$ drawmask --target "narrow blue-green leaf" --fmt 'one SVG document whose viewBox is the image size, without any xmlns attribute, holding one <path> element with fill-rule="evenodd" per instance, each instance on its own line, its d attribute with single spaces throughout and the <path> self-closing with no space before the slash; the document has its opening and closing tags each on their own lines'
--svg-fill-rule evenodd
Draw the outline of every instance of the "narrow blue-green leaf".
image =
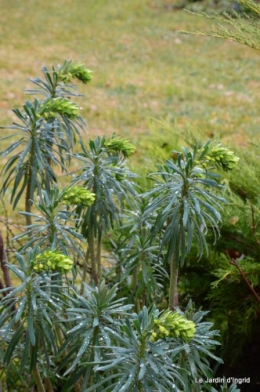
<svg viewBox="0 0 260 392">
<path fill-rule="evenodd" d="M 85 337 L 81 346 L 77 354 L 77 356 L 75 360 L 74 360 L 72 364 L 69 368 L 65 373 L 66 376 L 77 364 L 80 360 L 82 356 L 90 344 L 93 336 L 93 330 L 89 330 L 91 331 L 86 332 Z"/>
<path fill-rule="evenodd" d="M 138 376 L 138 380 L 142 380 L 146 372 L 146 365 L 144 359 L 141 359 L 140 364 L 140 368 Z"/>
<path fill-rule="evenodd" d="M 214 180 L 206 179 L 207 178 L 203 179 L 198 178 L 197 180 L 196 178 L 196 183 L 200 183 L 207 186 L 215 187 L 220 188 L 222 187 L 219 183 Z"/>
<path fill-rule="evenodd" d="M 36 339 L 34 329 L 34 315 L 33 308 L 32 304 L 30 304 L 29 313 L 28 312 L 27 323 L 28 332 L 30 339 L 30 343 L 31 341 L 32 346 L 34 346 L 36 342 Z"/>
<path fill-rule="evenodd" d="M 18 162 L 16 167 L 16 171 L 19 171 L 22 164 L 23 164 L 24 160 L 26 157 L 29 158 L 29 153 L 32 145 L 32 141 L 33 140 L 29 139 L 27 144 L 23 152 L 21 152 L 20 158 Z"/>
<path fill-rule="evenodd" d="M 23 167 L 21 167 L 17 173 L 15 177 L 13 187 L 15 188 L 12 190 L 11 197 L 11 203 L 13 200 L 14 195 L 15 197 L 16 192 L 21 180 L 22 180 L 23 177 L 27 177 L 27 174 Z"/>
<path fill-rule="evenodd" d="M 5 173 L 9 173 L 9 177 L 15 170 L 16 172 L 16 167 L 15 163 L 19 158 L 20 157 L 19 153 L 15 155 L 11 157 L 10 157 L 6 164 L 3 166 L 2 171 Z M 1 156 L 1 152 L 0 154 Z"/>
<path fill-rule="evenodd" d="M 201 204 L 218 220 L 216 221 L 221 221 L 221 214 L 214 208 L 210 204 L 206 202 L 201 200 Z"/>
<path fill-rule="evenodd" d="M 24 176 L 24 180 L 22 185 L 13 202 L 13 209 L 15 209 L 21 197 L 24 192 L 25 189 L 28 183 L 28 179 L 27 176 Z"/>
<path fill-rule="evenodd" d="M 182 224 L 181 226 L 180 224 L 180 248 L 181 252 L 180 265 L 183 266 L 185 258 L 187 254 L 186 239 L 186 234 L 185 229 Z"/>
<path fill-rule="evenodd" d="M 42 316 L 40 312 L 38 313 L 38 317 L 40 324 L 42 332 L 42 339 L 44 336 L 44 339 L 48 342 L 49 346 L 50 347 L 54 347 L 54 351 L 55 351 L 56 345 L 56 340 L 54 335 L 51 330 L 51 324 L 49 323 L 47 324 Z"/>
<path fill-rule="evenodd" d="M 83 320 L 83 322 L 82 319 L 81 319 L 77 325 L 67 332 L 68 335 L 73 334 L 78 331 L 83 330 L 85 330 L 86 329 L 88 325 L 88 321 L 87 320 Z"/>
<path fill-rule="evenodd" d="M 97 383 L 91 386 L 84 390 L 84 392 L 88 392 L 97 391 L 97 388 L 100 388 L 102 385 L 102 392 L 107 391 L 114 391 L 110 388 L 118 383 L 110 384 L 110 382 L 108 387 L 103 386 L 103 384 L 105 384 L 111 380 L 115 378 L 117 376 L 119 377 L 124 373 L 121 373 L 117 372 L 116 376 L 114 374 L 110 375 L 106 377 L 103 377 L 102 375 L 102 379 Z"/>
<path fill-rule="evenodd" d="M 191 249 L 193 240 L 193 223 L 191 219 L 188 220 L 187 229 L 187 252 L 189 253 Z"/>
<path fill-rule="evenodd" d="M 23 283 L 18 287 L 14 289 L 12 287 L 12 291 L 8 294 L 5 297 L 6 300 L 10 298 L 14 298 L 16 294 L 17 294 L 23 291 L 26 286 L 28 282 L 31 278 L 29 276 L 25 281 L 24 283 Z"/>
<path fill-rule="evenodd" d="M 223 360 L 220 358 L 214 355 L 212 352 L 201 346 L 195 346 L 199 351 L 204 353 L 207 356 L 209 356 L 215 360 L 220 363 L 223 363 Z"/>
<path fill-rule="evenodd" d="M 190 203 L 194 208 L 195 212 L 198 214 L 200 214 L 200 205 L 199 201 L 195 195 L 190 191 L 188 193 L 188 198 L 190 199 Z M 191 202 L 192 200 L 192 204 Z"/>
<path fill-rule="evenodd" d="M 7 155 L 19 146 L 22 142 L 24 138 L 19 139 L 17 142 L 11 144 L 11 146 L 10 146 L 6 149 L 0 153 L 3 157 L 7 156 Z"/>
<path fill-rule="evenodd" d="M 166 163 L 167 167 L 171 169 L 172 171 L 178 173 L 184 180 L 184 174 L 180 169 L 180 168 L 175 165 L 172 161 L 168 160 L 166 160 Z"/>
<path fill-rule="evenodd" d="M 113 369 L 115 369 L 117 365 L 118 365 L 123 362 L 124 362 L 124 357 L 122 357 L 117 359 L 116 359 L 110 362 L 106 365 L 102 365 L 102 364 L 95 367 L 95 369 L 99 371 L 103 371 Z"/>
<path fill-rule="evenodd" d="M 137 379 L 138 365 L 137 363 L 136 365 L 132 367 L 132 368 L 128 373 L 127 377 L 127 381 L 124 382 L 124 385 L 120 385 L 120 389 L 116 388 L 115 387 L 114 391 L 123 392 L 125 392 L 131 390 L 131 386 L 132 386 L 136 383 Z"/>
<path fill-rule="evenodd" d="M 7 349 L 4 356 L 4 364 L 7 365 L 8 365 L 11 359 L 13 353 L 17 345 L 21 339 L 24 329 L 24 328 L 23 324 L 21 324 L 13 335 L 7 347 Z"/>
<path fill-rule="evenodd" d="M 150 341 L 149 344 L 149 345 L 154 353 L 158 354 L 162 356 L 166 355 L 165 354 L 165 353 L 162 349 L 158 343 L 154 343 Z"/>
<path fill-rule="evenodd" d="M 30 358 L 30 339 L 28 334 L 26 334 L 25 343 L 23 343 L 23 352 L 22 357 L 20 363 L 20 371 L 21 373 L 27 364 Z"/>
<path fill-rule="evenodd" d="M 30 363 L 29 372 L 31 372 L 33 368 L 35 368 L 37 362 L 38 348 L 39 350 L 38 343 L 38 336 L 36 336 L 35 343 L 35 344 L 31 346 L 30 351 Z M 46 364 L 45 365 L 46 367 Z"/>
<path fill-rule="evenodd" d="M 6 300 L 6 297 L 3 297 L 1 301 L 0 316 L 0 329 L 4 325 L 7 320 L 12 318 L 16 313 L 16 309 L 14 309 L 14 305 L 18 302 L 18 298 L 16 298 L 10 297 L 10 298 Z M 5 292 L 6 290 L 10 290 L 9 286 L 8 288 L 7 288 L 0 290 L 0 292 L 1 294 Z"/>
<path fill-rule="evenodd" d="M 189 206 L 187 200 L 185 196 L 184 195 L 182 199 L 183 203 L 183 215 L 182 219 L 183 223 L 183 226 L 186 227 L 189 215 Z"/>
<path fill-rule="evenodd" d="M 43 170 L 44 168 L 43 163 L 42 165 L 43 158 L 43 154 L 41 152 L 39 144 L 37 139 L 35 139 L 34 142 L 35 149 L 37 161 L 38 170 Z"/>
<path fill-rule="evenodd" d="M 15 322 L 18 322 L 25 308 L 25 306 L 27 302 L 27 298 L 25 296 L 18 304 L 19 307 L 18 307 L 15 317 Z"/>
</svg>

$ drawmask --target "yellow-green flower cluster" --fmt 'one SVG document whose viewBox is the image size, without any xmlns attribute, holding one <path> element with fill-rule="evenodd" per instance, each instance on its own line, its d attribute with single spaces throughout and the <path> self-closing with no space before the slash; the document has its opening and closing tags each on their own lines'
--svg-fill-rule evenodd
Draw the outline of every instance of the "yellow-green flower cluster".
<svg viewBox="0 0 260 392">
<path fill-rule="evenodd" d="M 122 139 L 119 137 L 112 137 L 112 138 L 108 140 L 105 144 L 105 147 L 110 150 L 121 152 L 126 157 L 128 157 L 133 154 L 135 150 L 135 146 L 128 141 L 130 140 Z"/>
<path fill-rule="evenodd" d="M 187 319 L 181 315 L 177 312 L 173 312 L 168 309 L 161 314 L 159 318 L 154 320 L 154 328 L 152 333 L 151 340 L 153 343 L 159 339 L 164 339 L 168 337 L 176 338 L 180 338 L 187 341 L 191 339 L 194 335 L 196 331 L 196 326 L 194 322 Z"/>
<path fill-rule="evenodd" d="M 77 205 L 88 206 L 92 205 L 95 199 L 95 194 L 91 192 L 83 187 L 78 186 L 75 186 L 68 188 L 64 193 L 61 200 L 64 204 L 69 205 Z"/>
<path fill-rule="evenodd" d="M 67 256 L 58 251 L 47 250 L 37 255 L 35 259 L 32 263 L 32 267 L 34 271 L 39 272 L 45 271 L 58 272 L 64 273 L 69 271 L 72 269 L 73 265 L 73 261 Z"/>
<path fill-rule="evenodd" d="M 74 64 L 73 65 L 71 61 L 67 62 L 65 67 L 63 67 L 63 68 L 59 74 L 59 79 L 65 83 L 67 83 L 71 82 L 71 79 L 75 78 L 86 84 L 91 81 L 92 77 L 92 71 L 91 71 L 84 66 L 85 65 L 80 63 L 78 64 Z"/>
<path fill-rule="evenodd" d="M 235 156 L 234 152 L 222 146 L 220 142 L 216 144 L 212 144 L 209 148 L 207 154 L 204 158 L 206 162 L 213 164 L 218 167 L 223 169 L 225 171 L 231 170 L 237 166 L 239 159 L 237 156 Z"/>
<path fill-rule="evenodd" d="M 56 97 L 58 98 L 51 98 L 45 101 L 41 108 L 40 115 L 41 115 L 46 119 L 50 119 L 56 117 L 58 114 L 62 116 L 65 116 L 71 119 L 74 119 L 78 117 L 80 108 L 77 105 L 70 101 L 66 99 L 61 97 Z"/>
</svg>

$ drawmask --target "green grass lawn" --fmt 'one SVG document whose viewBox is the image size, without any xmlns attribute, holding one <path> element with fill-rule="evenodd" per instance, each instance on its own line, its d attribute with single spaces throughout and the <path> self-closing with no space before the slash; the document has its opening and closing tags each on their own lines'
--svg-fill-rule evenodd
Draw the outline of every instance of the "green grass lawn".
<svg viewBox="0 0 260 392">
<path fill-rule="evenodd" d="M 176 144 L 178 137 L 182 140 L 191 132 L 199 135 L 202 139 L 217 138 L 230 147 L 246 148 L 249 140 L 258 141 L 259 124 L 260 82 L 259 70 L 260 60 L 258 52 L 233 42 L 198 36 L 180 34 L 181 30 L 208 30 L 212 21 L 191 15 L 181 10 L 170 10 L 166 0 L 112 0 L 73 0 L 55 1 L 25 0 L 21 2 L 0 0 L 0 26 L 1 31 L 0 60 L 0 110 L 2 127 L 13 122 L 12 108 L 21 106 L 28 97 L 23 89 L 30 87 L 29 77 L 40 76 L 43 64 L 49 67 L 69 59 L 82 62 L 93 71 L 93 81 L 87 86 L 79 86 L 79 90 L 86 96 L 77 100 L 82 107 L 82 115 L 87 121 L 87 135 L 110 135 L 114 132 L 127 136 L 136 146 L 136 152 L 132 159 L 132 167 L 143 172 L 149 172 L 158 158 L 163 158 Z M 1 150 L 8 144 L 2 141 Z M 3 136 L 7 130 L 0 130 Z"/>
</svg>

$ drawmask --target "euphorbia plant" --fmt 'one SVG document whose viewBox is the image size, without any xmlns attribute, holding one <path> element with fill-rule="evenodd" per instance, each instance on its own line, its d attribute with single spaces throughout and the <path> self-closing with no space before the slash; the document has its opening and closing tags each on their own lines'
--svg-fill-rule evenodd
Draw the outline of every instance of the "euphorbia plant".
<svg viewBox="0 0 260 392">
<path fill-rule="evenodd" d="M 122 223 L 116 232 L 118 236 L 112 240 L 114 254 L 117 260 L 116 273 L 117 278 L 120 283 L 120 290 L 127 290 L 128 298 L 133 298 L 137 313 L 145 306 L 149 306 L 150 303 L 157 302 L 159 297 L 163 297 L 163 281 L 168 282 L 169 278 L 167 273 L 163 265 L 163 255 L 160 251 L 160 239 L 158 235 L 155 243 L 151 243 L 151 230 L 156 216 L 149 216 L 149 220 L 144 218 L 149 200 L 146 200 L 137 195 L 130 207 L 124 210 L 122 216 Z"/>
<path fill-rule="evenodd" d="M 219 235 L 219 225 L 222 219 L 219 211 L 221 207 L 220 203 L 226 203 L 225 199 L 216 194 L 213 189 L 218 190 L 221 186 L 218 181 L 219 175 L 215 169 L 231 170 L 237 164 L 238 160 L 234 153 L 226 148 L 222 147 L 220 143 L 208 142 L 202 145 L 198 141 L 190 152 L 186 147 L 182 152 L 173 151 L 172 160 L 167 160 L 165 165 L 159 165 L 159 171 L 150 175 L 155 182 L 155 187 L 146 193 L 145 196 L 154 196 L 147 208 L 146 213 L 147 217 L 157 209 L 158 215 L 153 228 L 154 235 L 162 231 L 162 247 L 167 247 L 167 260 L 170 265 L 170 276 L 169 305 L 171 309 L 178 305 L 178 291 L 177 286 L 179 269 L 183 264 L 187 255 L 190 251 L 194 242 L 196 243 L 199 258 L 207 248 L 206 234 L 210 228 L 216 240 Z"/>
<path fill-rule="evenodd" d="M 196 379 L 200 378 L 213 377 L 207 358 L 210 357 L 219 362 L 222 361 L 211 352 L 218 343 L 215 339 L 219 332 L 211 330 L 212 324 L 207 322 L 201 322 L 205 312 L 194 312 L 190 302 L 184 314 L 170 311 L 160 313 L 157 309 L 148 310 L 145 306 L 138 314 L 133 314 L 123 318 L 118 327 L 113 329 L 113 325 L 104 327 L 106 334 L 111 334 L 111 343 L 108 351 L 100 347 L 101 353 L 93 369 L 96 374 L 97 382 L 85 390 L 89 392 L 94 391 L 123 391 L 160 391 L 164 392 L 173 391 L 177 392 L 184 391 L 211 391 L 212 385 L 208 383 L 202 385 L 196 384 Z M 157 336 L 158 328 L 162 329 Z"/>
<path fill-rule="evenodd" d="M 120 319 L 126 316 L 132 308 L 132 304 L 124 304 L 125 298 L 117 298 L 118 287 L 115 285 L 111 288 L 106 287 L 105 281 L 100 281 L 97 287 L 92 287 L 84 284 L 84 295 L 79 295 L 76 291 L 72 299 L 71 293 L 68 299 L 71 305 L 66 312 L 67 318 L 63 321 L 67 324 L 69 319 L 72 326 L 67 332 L 66 338 L 59 355 L 64 360 L 60 361 L 59 372 L 63 373 L 67 376 L 66 385 L 67 390 L 77 381 L 81 383 L 81 390 L 85 392 L 87 386 L 91 386 L 104 377 L 94 372 L 95 364 L 99 364 L 105 353 L 109 350 L 113 340 L 113 333 L 119 329 Z"/>
<path fill-rule="evenodd" d="M 85 242 L 83 235 L 77 232 L 76 227 L 78 220 L 78 216 L 75 211 L 76 206 L 84 206 L 85 208 L 93 203 L 95 199 L 95 195 L 89 191 L 79 186 L 68 186 L 60 191 L 57 186 L 51 188 L 49 193 L 43 189 L 40 193 L 38 203 L 33 202 L 35 213 L 22 212 L 21 214 L 28 216 L 34 221 L 29 227 L 27 231 L 15 237 L 14 240 L 21 239 L 25 237 L 29 237 L 29 241 L 22 247 L 21 251 L 24 251 L 31 246 L 39 246 L 42 250 L 49 249 L 58 250 L 67 255 L 81 256 L 83 259 L 83 250 L 82 246 Z"/>
<path fill-rule="evenodd" d="M 92 205 L 86 210 L 84 206 L 79 205 L 76 211 L 81 217 L 80 223 L 82 232 L 88 241 L 88 252 L 87 250 L 84 272 L 85 275 L 88 260 L 91 260 L 91 277 L 96 283 L 101 276 L 101 252 L 102 238 L 109 228 L 113 227 L 114 223 L 119 221 L 121 209 L 122 205 L 128 201 L 130 196 L 135 193 L 133 184 L 131 180 L 135 175 L 128 170 L 125 165 L 125 158 L 132 154 L 135 148 L 129 141 L 113 135 L 111 138 L 99 137 L 89 141 L 89 149 L 82 144 L 82 152 L 74 156 L 83 162 L 81 173 L 72 181 L 80 184 L 90 191 L 95 194 L 95 199 Z"/>
<path fill-rule="evenodd" d="M 70 100 L 71 95 L 77 95 L 70 90 L 75 86 L 69 83 L 71 79 L 76 78 L 86 83 L 91 80 L 91 74 L 83 65 L 65 61 L 62 67 L 54 68 L 51 74 L 45 66 L 43 70 L 45 81 L 38 78 L 30 80 L 40 88 L 28 91 L 31 93 L 44 95 L 44 99 L 39 100 L 35 98 L 33 102 L 27 100 L 22 109 L 14 109 L 13 111 L 19 121 L 8 128 L 16 131 L 20 138 L 0 153 L 4 157 L 12 154 L 3 168 L 4 179 L 0 190 L 4 195 L 11 184 L 12 186 L 11 201 L 14 209 L 25 191 L 25 211 L 30 213 L 35 191 L 43 188 L 49 190 L 52 183 L 58 181 L 52 166 L 58 165 L 62 171 L 66 169 L 65 164 L 69 157 L 75 140 L 75 134 L 80 138 L 80 129 L 83 129 L 84 122 L 79 115 L 79 107 Z M 31 224 L 30 214 L 25 216 L 27 225 Z M 0 140 L 14 136 L 11 135 Z"/>
<path fill-rule="evenodd" d="M 8 373 L 10 364 L 15 357 L 20 362 L 19 371 L 21 374 L 25 368 L 32 376 L 39 392 L 52 391 L 51 384 L 49 378 L 51 364 L 53 357 L 57 352 L 58 348 L 61 343 L 62 334 L 56 324 L 60 319 L 64 311 L 62 297 L 57 294 L 57 289 L 62 290 L 62 283 L 57 272 L 66 271 L 72 268 L 73 262 L 66 256 L 54 251 L 47 257 L 36 247 L 34 250 L 30 249 L 27 253 L 26 259 L 19 253 L 16 254 L 19 266 L 9 265 L 18 282 L 17 286 L 11 288 L 9 293 L 2 299 L 0 311 L 0 327 L 2 338 L 6 345 L 3 361 Z M 42 374 L 39 369 L 39 358 L 44 358 L 46 379 L 43 379 Z M 46 273 L 49 269 L 48 262 L 52 262 L 52 266 L 51 275 Z M 21 342 L 23 342 L 23 350 L 20 349 Z"/>
</svg>

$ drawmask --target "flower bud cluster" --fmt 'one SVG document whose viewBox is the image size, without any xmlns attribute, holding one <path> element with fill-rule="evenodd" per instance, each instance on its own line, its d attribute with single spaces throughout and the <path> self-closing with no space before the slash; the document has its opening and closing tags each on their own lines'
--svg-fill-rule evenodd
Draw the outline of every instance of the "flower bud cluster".
<svg viewBox="0 0 260 392">
<path fill-rule="evenodd" d="M 119 137 L 112 137 L 112 138 L 108 140 L 105 144 L 105 147 L 109 150 L 121 152 L 126 157 L 128 157 L 133 154 L 135 150 L 135 146 L 128 141 L 130 140 L 122 139 Z"/>
<path fill-rule="evenodd" d="M 91 81 L 92 77 L 92 72 L 83 65 L 85 64 L 73 64 L 70 62 L 68 66 L 59 73 L 59 79 L 65 83 L 67 83 L 71 82 L 71 79 L 75 78 L 86 84 Z"/>
<path fill-rule="evenodd" d="M 55 117 L 58 115 L 65 116 L 71 119 L 74 119 L 78 117 L 80 108 L 77 105 L 70 101 L 66 99 L 61 97 L 56 97 L 58 98 L 51 98 L 45 101 L 43 105 L 41 107 L 40 115 L 41 115 L 46 119 L 50 119 Z"/>
<path fill-rule="evenodd" d="M 225 171 L 231 170 L 237 166 L 239 159 L 237 156 L 235 156 L 234 152 L 222 146 L 220 142 L 216 144 L 212 144 L 212 146 L 210 146 L 208 151 L 204 158 L 206 162 L 212 163 L 216 166 L 224 170 Z"/>
<path fill-rule="evenodd" d="M 92 205 L 95 199 L 95 194 L 91 192 L 83 187 L 78 186 L 75 186 L 68 188 L 64 193 L 61 200 L 64 204 L 69 205 L 77 205 L 88 206 Z"/>
<path fill-rule="evenodd" d="M 72 269 L 73 265 L 73 261 L 67 256 L 58 251 L 47 250 L 37 255 L 35 259 L 32 263 L 32 267 L 34 271 L 38 272 L 47 271 L 64 273 L 69 271 Z"/>
<path fill-rule="evenodd" d="M 196 326 L 194 322 L 187 319 L 181 315 L 177 312 L 173 312 L 166 310 L 161 314 L 159 318 L 154 320 L 154 328 L 152 333 L 151 340 L 153 343 L 159 339 L 164 339 L 168 337 L 175 338 L 180 338 L 187 341 L 194 337 L 196 330 Z"/>
</svg>

